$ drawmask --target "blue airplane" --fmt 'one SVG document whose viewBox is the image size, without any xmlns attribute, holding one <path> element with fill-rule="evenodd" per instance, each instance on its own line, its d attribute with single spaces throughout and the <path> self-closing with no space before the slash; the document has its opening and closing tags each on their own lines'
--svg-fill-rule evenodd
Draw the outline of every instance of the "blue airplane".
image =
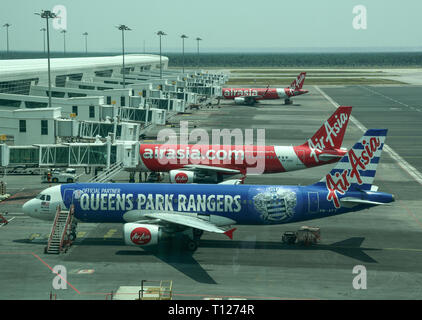
<svg viewBox="0 0 422 320">
<path fill-rule="evenodd" d="M 143 247 L 157 244 L 160 240 L 180 234 L 184 236 L 187 249 L 195 251 L 203 231 L 221 233 L 231 238 L 234 230 L 229 227 L 235 225 L 257 225 L 282 224 L 315 219 L 366 209 L 374 206 L 388 204 L 394 201 L 394 195 L 377 191 L 378 187 L 372 185 L 388 129 L 370 129 L 364 135 L 348 152 L 327 175 L 314 185 L 302 186 L 204 184 L 153 184 L 113 183 L 77 183 L 53 186 L 43 191 L 35 198 L 22 205 L 24 213 L 36 218 L 46 220 L 54 220 L 57 205 L 68 208 L 74 205 L 74 217 L 80 222 L 107 223 L 123 223 L 124 243 Z"/>
</svg>

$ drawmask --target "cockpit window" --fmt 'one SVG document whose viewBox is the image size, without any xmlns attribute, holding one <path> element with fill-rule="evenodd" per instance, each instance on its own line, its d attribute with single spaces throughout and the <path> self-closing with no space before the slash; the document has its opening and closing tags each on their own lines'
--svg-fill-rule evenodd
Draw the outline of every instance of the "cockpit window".
<svg viewBox="0 0 422 320">
<path fill-rule="evenodd" d="M 37 199 L 44 201 L 50 201 L 51 199 L 51 195 L 39 194 L 36 196 L 36 200 Z"/>
<path fill-rule="evenodd" d="M 51 199 L 51 195 L 41 194 L 41 193 L 37 195 L 36 198 L 37 199 L 44 201 L 50 201 Z"/>
</svg>

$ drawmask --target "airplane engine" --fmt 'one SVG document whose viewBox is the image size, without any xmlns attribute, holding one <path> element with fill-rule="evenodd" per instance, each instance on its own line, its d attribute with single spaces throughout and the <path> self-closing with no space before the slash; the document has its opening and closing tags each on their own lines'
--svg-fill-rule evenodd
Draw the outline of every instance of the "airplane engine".
<svg viewBox="0 0 422 320">
<path fill-rule="evenodd" d="M 172 170 L 169 172 L 170 178 L 170 182 L 173 183 L 178 183 L 182 184 L 187 183 L 191 183 L 195 182 L 195 173 L 191 171 L 177 170 Z"/>
<path fill-rule="evenodd" d="M 162 237 L 162 231 L 160 226 L 154 225 L 143 224 L 135 223 L 126 223 L 123 228 L 124 238 L 126 245 L 139 246 L 148 246 L 157 244 Z"/>
<path fill-rule="evenodd" d="M 238 104 L 245 104 L 245 98 L 241 97 L 235 97 L 234 100 L 235 103 Z"/>
<path fill-rule="evenodd" d="M 186 183 L 218 183 L 224 180 L 220 177 L 215 173 L 199 173 L 191 171 L 179 170 L 171 170 L 169 173 L 171 183 L 181 183 L 179 184 Z"/>
</svg>

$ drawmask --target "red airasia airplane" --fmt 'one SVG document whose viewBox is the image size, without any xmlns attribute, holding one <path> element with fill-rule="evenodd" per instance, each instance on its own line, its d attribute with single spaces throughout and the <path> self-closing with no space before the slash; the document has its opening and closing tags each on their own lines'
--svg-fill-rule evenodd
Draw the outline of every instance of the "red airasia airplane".
<svg viewBox="0 0 422 320">
<path fill-rule="evenodd" d="M 298 96 L 309 92 L 306 90 L 302 89 L 306 76 L 306 72 L 302 72 L 291 84 L 288 88 L 269 88 L 269 86 L 266 88 L 222 88 L 222 95 L 225 99 L 229 99 L 233 100 L 237 104 L 242 104 L 251 105 L 255 104 L 258 100 L 263 100 L 284 99 L 286 105 L 292 103 L 291 97 Z"/>
<path fill-rule="evenodd" d="M 275 173 L 298 170 L 336 162 L 346 154 L 347 150 L 341 147 L 343 139 L 348 123 L 352 107 L 341 106 L 324 123 L 315 134 L 302 145 L 294 146 L 267 146 L 223 145 L 204 145 L 192 144 L 188 145 L 152 144 L 140 144 L 140 171 L 159 172 L 169 172 L 171 183 L 232 183 L 228 181 L 223 182 L 225 178 L 240 174 L 244 177 L 239 180 L 230 180 L 236 183 L 243 182 L 246 175 L 260 164 L 264 164 L 261 173 Z"/>
</svg>

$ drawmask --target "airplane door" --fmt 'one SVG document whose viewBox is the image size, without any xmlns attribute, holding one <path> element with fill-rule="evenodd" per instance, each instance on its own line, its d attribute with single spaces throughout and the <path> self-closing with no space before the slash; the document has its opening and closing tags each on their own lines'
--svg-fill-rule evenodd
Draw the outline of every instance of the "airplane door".
<svg viewBox="0 0 422 320">
<path fill-rule="evenodd" d="M 73 196 L 75 189 L 67 189 L 65 190 L 64 199 L 64 203 L 67 204 L 73 204 L 74 202 L 74 198 Z"/>
<path fill-rule="evenodd" d="M 318 192 L 308 192 L 308 212 L 311 213 L 317 213 L 319 210 L 319 196 Z"/>
</svg>

